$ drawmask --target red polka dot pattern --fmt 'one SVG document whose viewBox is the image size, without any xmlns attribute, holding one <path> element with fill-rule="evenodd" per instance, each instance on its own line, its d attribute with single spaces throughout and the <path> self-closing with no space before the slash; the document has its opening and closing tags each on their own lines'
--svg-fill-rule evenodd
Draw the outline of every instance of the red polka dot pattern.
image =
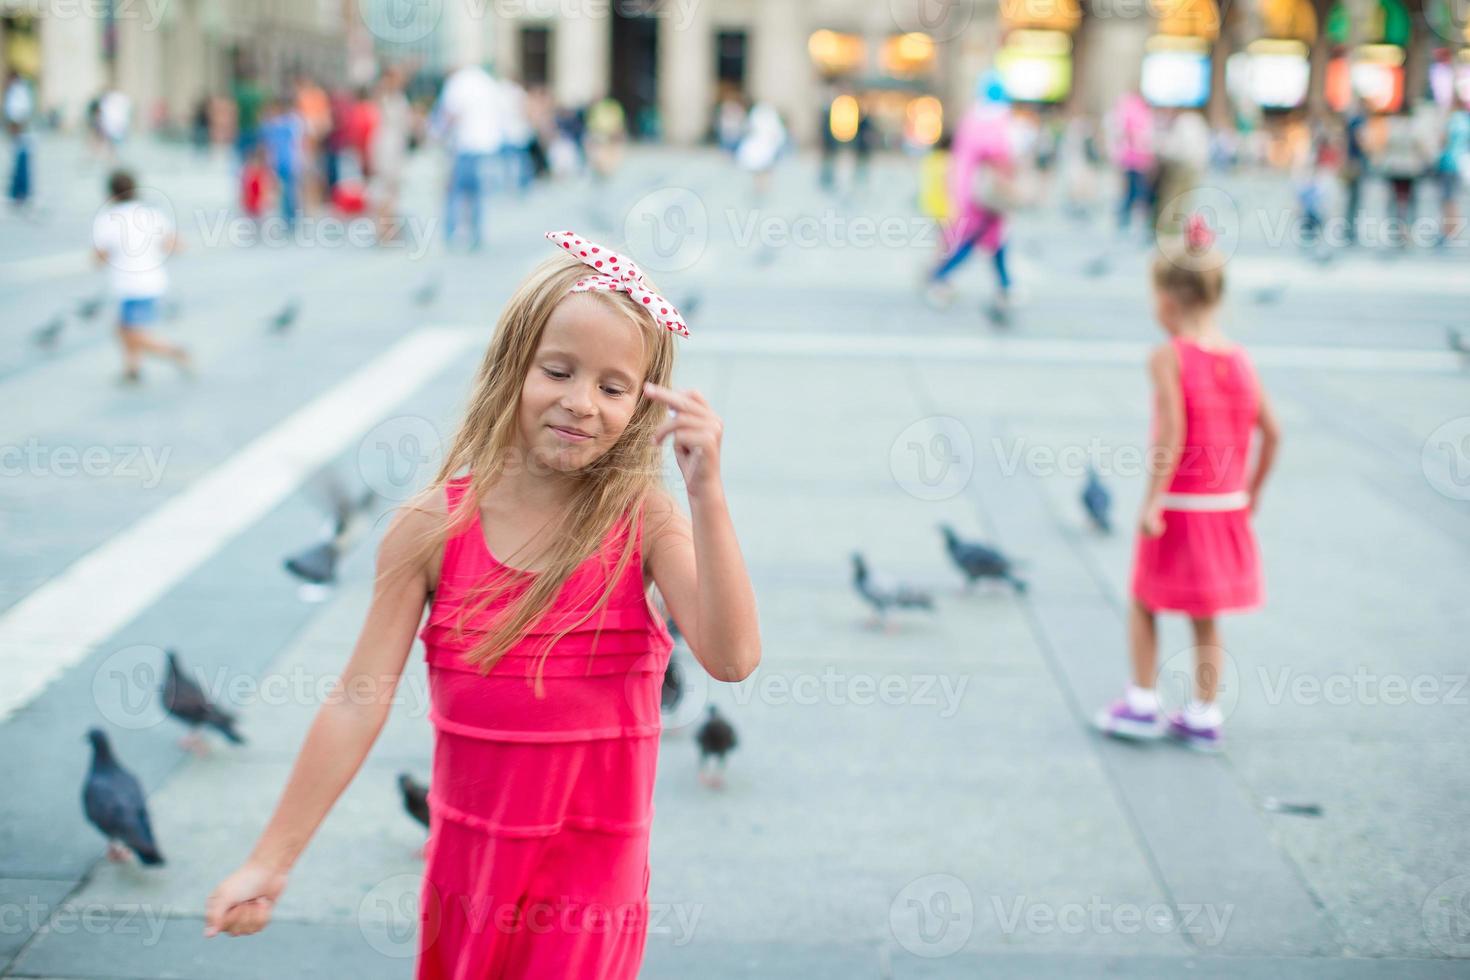
<svg viewBox="0 0 1470 980">
<path fill-rule="evenodd" d="M 546 238 L 574 255 L 597 273 L 579 281 L 570 289 L 573 293 L 599 290 L 625 292 L 640 304 L 651 307 L 658 305 L 661 325 L 684 337 L 689 336 L 688 327 L 675 307 L 666 299 L 648 289 L 641 273 L 636 264 L 611 250 L 581 238 L 571 231 L 546 232 Z M 610 268 L 604 272 L 604 260 Z M 605 254 L 604 258 L 591 257 Z"/>
</svg>

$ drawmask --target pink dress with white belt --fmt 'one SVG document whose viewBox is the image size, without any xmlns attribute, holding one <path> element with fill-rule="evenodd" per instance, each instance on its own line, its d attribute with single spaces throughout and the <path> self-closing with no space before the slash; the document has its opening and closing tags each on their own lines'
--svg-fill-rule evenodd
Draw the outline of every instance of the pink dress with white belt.
<svg viewBox="0 0 1470 980">
<path fill-rule="evenodd" d="M 542 646 L 550 634 L 584 617 L 602 595 L 629 529 L 641 540 L 641 520 L 623 520 L 565 583 L 552 606 L 486 675 L 461 658 L 535 575 L 501 564 L 488 550 L 475 501 L 475 517 L 445 544 L 440 580 L 422 637 L 426 650 L 435 741 L 430 796 L 431 824 L 420 913 L 418 980 L 486 980 L 490 978 L 635 978 L 639 970 L 647 931 L 648 852 L 659 735 L 661 680 L 674 643 L 647 600 L 640 540 L 615 584 L 607 606 L 560 640 L 544 659 L 542 698 L 533 687 Z M 494 575 L 522 581 L 458 628 L 472 589 Z M 467 476 L 447 484 L 448 507 L 455 514 L 467 486 Z"/>
<path fill-rule="evenodd" d="M 1185 429 L 1179 465 L 1166 491 L 1163 510 L 1164 532 L 1157 538 L 1138 536 L 1131 592 L 1149 610 L 1179 612 L 1200 618 L 1228 611 L 1247 611 L 1264 602 L 1259 552 L 1251 524 L 1247 486 L 1251 440 L 1259 409 L 1259 385 L 1251 362 L 1243 349 L 1207 350 L 1184 337 L 1171 340 L 1179 362 Z"/>
</svg>

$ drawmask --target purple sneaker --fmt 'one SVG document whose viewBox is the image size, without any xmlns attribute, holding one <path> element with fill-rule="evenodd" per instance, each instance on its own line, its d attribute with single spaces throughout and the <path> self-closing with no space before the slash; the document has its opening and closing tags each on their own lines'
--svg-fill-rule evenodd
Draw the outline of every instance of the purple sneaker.
<svg viewBox="0 0 1470 980">
<path fill-rule="evenodd" d="M 1189 723 L 1181 711 L 1168 714 L 1167 725 L 1167 733 L 1169 737 L 1195 750 L 1205 752 L 1218 752 L 1223 744 L 1223 733 L 1220 726 L 1197 727 Z"/>
<path fill-rule="evenodd" d="M 1095 719 L 1095 726 L 1104 733 L 1118 738 L 1152 740 L 1160 737 L 1165 731 L 1157 712 L 1137 712 L 1132 709 L 1125 699 L 1119 698 L 1098 713 Z"/>
</svg>

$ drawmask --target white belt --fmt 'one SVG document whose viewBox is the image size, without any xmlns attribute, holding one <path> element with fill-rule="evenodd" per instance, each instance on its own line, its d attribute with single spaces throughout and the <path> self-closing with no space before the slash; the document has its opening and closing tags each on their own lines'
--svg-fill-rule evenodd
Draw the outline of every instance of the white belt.
<svg viewBox="0 0 1470 980">
<path fill-rule="evenodd" d="M 1228 493 L 1165 493 L 1161 498 L 1161 506 L 1163 510 L 1203 512 L 1222 512 L 1240 510 L 1249 507 L 1250 499 L 1247 491 L 1242 490 Z"/>
</svg>

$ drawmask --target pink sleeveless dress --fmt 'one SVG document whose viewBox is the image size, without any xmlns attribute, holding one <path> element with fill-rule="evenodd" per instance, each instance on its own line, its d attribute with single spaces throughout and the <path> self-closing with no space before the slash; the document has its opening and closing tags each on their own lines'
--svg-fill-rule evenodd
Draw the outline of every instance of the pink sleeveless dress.
<svg viewBox="0 0 1470 980">
<path fill-rule="evenodd" d="M 548 654 L 542 671 L 544 698 L 533 690 L 538 659 L 548 634 L 580 618 L 601 596 L 632 521 L 621 522 L 564 585 L 553 606 L 485 676 L 460 658 L 535 574 L 508 569 L 488 550 L 475 501 L 475 517 L 445 544 L 440 582 L 420 636 L 425 644 L 435 741 L 429 799 L 431 822 L 420 914 L 418 980 L 486 980 L 490 978 L 635 978 L 640 967 L 647 930 L 648 848 L 659 735 L 661 679 L 674 643 L 661 618 L 651 608 L 643 580 L 640 519 L 637 545 L 604 610 L 564 637 Z M 519 576 L 521 584 L 455 630 L 470 589 L 494 575 Z M 450 513 L 460 506 L 469 479 L 464 476 L 446 486 Z"/>
<path fill-rule="evenodd" d="M 1201 618 L 1228 611 L 1245 611 L 1259 606 L 1263 600 L 1260 560 L 1246 497 L 1251 439 L 1259 408 L 1259 385 L 1245 350 L 1210 351 L 1178 336 L 1172 342 L 1178 361 L 1183 400 L 1185 432 L 1178 469 L 1167 489 L 1163 514 L 1164 532 L 1157 538 L 1138 536 L 1131 593 L 1148 610 L 1179 612 Z"/>
</svg>

